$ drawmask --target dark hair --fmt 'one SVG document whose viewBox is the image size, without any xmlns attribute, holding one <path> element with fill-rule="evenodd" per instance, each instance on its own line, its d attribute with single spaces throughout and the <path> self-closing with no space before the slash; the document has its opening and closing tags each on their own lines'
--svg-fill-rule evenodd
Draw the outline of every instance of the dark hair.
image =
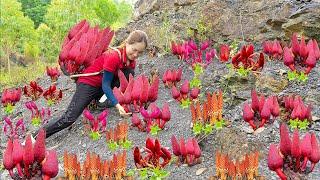
<svg viewBox="0 0 320 180">
<path fill-rule="evenodd" d="M 148 38 L 147 34 L 143 31 L 139 30 L 135 30 L 131 32 L 125 41 L 125 43 L 127 43 L 131 45 L 132 44 L 139 42 L 144 42 L 145 44 L 145 49 L 148 45 Z"/>
</svg>

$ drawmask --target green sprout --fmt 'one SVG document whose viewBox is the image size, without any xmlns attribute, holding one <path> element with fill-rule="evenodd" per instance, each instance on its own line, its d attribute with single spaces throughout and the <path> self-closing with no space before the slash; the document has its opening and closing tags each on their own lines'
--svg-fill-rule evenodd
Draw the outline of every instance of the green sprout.
<svg viewBox="0 0 320 180">
<path fill-rule="evenodd" d="M 306 130 L 309 124 L 308 120 L 306 119 L 302 121 L 299 121 L 298 123 L 299 129 L 302 130 Z"/>
<path fill-rule="evenodd" d="M 139 173 L 141 179 L 143 180 L 148 178 L 148 169 L 146 168 L 144 168 L 140 170 Z"/>
<path fill-rule="evenodd" d="M 4 109 L 6 114 L 9 115 L 13 113 L 14 109 L 15 106 L 14 106 L 10 103 L 6 105 L 5 109 Z"/>
<path fill-rule="evenodd" d="M 54 100 L 50 99 L 48 100 L 47 101 L 47 105 L 50 106 L 54 105 L 55 101 L 54 103 Z"/>
<path fill-rule="evenodd" d="M 216 129 L 219 130 L 217 129 L 222 129 L 225 124 L 225 123 L 224 119 L 220 119 L 222 120 L 215 122 L 215 129 Z"/>
<path fill-rule="evenodd" d="M 41 125 L 41 121 L 40 117 L 36 117 L 32 118 L 31 122 L 33 126 L 38 127 Z"/>
<path fill-rule="evenodd" d="M 203 126 L 203 129 L 202 129 L 205 135 L 206 134 L 207 135 L 212 133 L 213 129 L 213 126 L 210 124 L 205 124 L 207 125 Z"/>
<path fill-rule="evenodd" d="M 167 170 L 161 169 L 157 167 L 158 168 L 155 168 L 151 169 L 152 174 L 150 178 L 152 180 L 160 180 L 166 178 L 169 174 L 169 172 L 165 171 Z"/>
<path fill-rule="evenodd" d="M 203 128 L 201 123 L 197 122 L 193 125 L 193 134 L 197 135 L 201 134 Z"/>
<path fill-rule="evenodd" d="M 298 77 L 298 79 L 300 82 L 304 82 L 304 83 L 308 80 L 308 76 L 303 72 L 302 71 Z"/>
<path fill-rule="evenodd" d="M 289 127 L 290 125 L 291 129 L 295 129 L 298 128 L 299 124 L 298 120 L 296 120 L 290 119 L 289 122 Z"/>
<path fill-rule="evenodd" d="M 296 71 L 288 71 L 287 77 L 288 75 L 288 80 L 291 81 L 298 80 L 300 82 L 306 83 L 308 79 L 308 76 L 303 72 L 299 73 Z"/>
<path fill-rule="evenodd" d="M 132 148 L 132 142 L 128 140 L 124 140 L 126 141 L 121 141 L 120 144 L 124 149 L 128 150 Z"/>
<path fill-rule="evenodd" d="M 310 123 L 309 123 L 307 119 L 303 120 L 304 121 L 297 119 L 290 119 L 289 121 L 289 125 L 291 128 L 292 129 L 299 128 L 301 130 L 306 130 Z"/>
<path fill-rule="evenodd" d="M 117 143 L 118 142 L 113 141 L 109 141 L 107 144 L 107 147 L 113 152 L 117 150 L 119 146 Z"/>
<path fill-rule="evenodd" d="M 238 70 L 237 68 L 237 73 L 242 77 L 247 77 L 250 71 L 250 69 L 245 69 L 242 65 Z"/>
<path fill-rule="evenodd" d="M 136 169 L 139 170 L 139 175 L 141 180 L 142 179 L 159 180 L 163 179 L 167 177 L 168 177 L 169 174 L 170 173 L 165 170 L 158 167 L 154 168 L 146 168 Z"/>
<path fill-rule="evenodd" d="M 198 62 L 196 65 L 195 63 L 194 69 L 193 69 L 196 77 L 197 76 L 198 76 L 202 74 L 203 72 L 203 68 Z"/>
<path fill-rule="evenodd" d="M 131 169 L 127 171 L 126 174 L 128 176 L 134 176 L 135 172 L 135 170 L 133 169 Z"/>
<path fill-rule="evenodd" d="M 288 71 L 288 75 L 287 73 L 288 79 L 290 81 L 292 81 L 296 79 L 296 71 Z"/>
<path fill-rule="evenodd" d="M 151 126 L 151 131 L 150 129 L 151 135 L 153 135 L 154 136 L 158 134 L 158 132 L 162 129 L 158 127 L 160 126 L 156 125 L 152 125 L 154 126 Z"/>
<path fill-rule="evenodd" d="M 195 77 L 190 81 L 190 86 L 191 88 L 195 87 L 200 88 L 201 86 L 201 80 L 199 78 Z"/>
<path fill-rule="evenodd" d="M 99 132 L 97 131 L 91 131 L 89 135 L 92 140 L 96 141 L 101 138 L 99 137 L 101 136 Z"/>
<path fill-rule="evenodd" d="M 182 99 L 181 102 L 180 106 L 184 109 L 189 107 L 191 103 L 191 102 L 189 98 L 185 99 Z"/>
</svg>

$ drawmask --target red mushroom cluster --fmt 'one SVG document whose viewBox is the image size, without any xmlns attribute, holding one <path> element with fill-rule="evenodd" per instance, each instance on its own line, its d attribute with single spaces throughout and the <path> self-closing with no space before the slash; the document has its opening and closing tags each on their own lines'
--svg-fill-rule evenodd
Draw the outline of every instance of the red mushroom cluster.
<svg viewBox="0 0 320 180">
<path fill-rule="evenodd" d="M 252 90 L 251 93 L 252 100 L 251 104 L 247 103 L 244 104 L 243 109 L 243 117 L 245 121 L 249 123 L 251 127 L 255 130 L 259 127 L 263 127 L 265 123 L 269 120 L 272 115 L 274 118 L 280 115 L 280 109 L 277 98 L 276 96 L 271 96 L 267 98 L 265 98 L 262 94 L 259 98 L 255 90 Z M 259 123 L 258 125 L 256 124 Z"/>
<path fill-rule="evenodd" d="M 120 88 L 114 87 L 113 92 L 119 103 L 120 104 L 124 107 L 127 112 L 139 112 L 140 108 L 146 106 L 150 103 L 156 101 L 158 97 L 159 81 L 159 77 L 156 77 L 154 81 L 150 84 L 147 77 L 143 75 L 138 76 L 135 80 L 130 74 L 129 80 L 128 82 L 126 78 L 122 71 L 119 71 L 118 76 L 119 76 L 120 84 Z M 133 108 L 132 110 L 132 106 L 133 104 Z"/>
<path fill-rule="evenodd" d="M 177 55 L 178 57 L 186 62 L 193 67 L 197 64 L 201 64 L 200 65 L 205 67 L 210 64 L 216 55 L 216 50 L 212 48 L 210 48 L 211 44 L 212 43 L 208 40 L 201 42 L 199 46 L 192 40 L 190 40 L 180 44 L 173 42 L 171 44 L 171 50 L 172 54 Z"/>
<path fill-rule="evenodd" d="M 141 154 L 139 147 L 135 147 L 133 152 L 134 160 L 135 164 L 137 168 L 144 168 L 148 167 L 153 168 L 162 168 L 166 166 L 170 162 L 171 158 L 171 153 L 164 147 L 162 147 L 158 139 L 152 140 L 154 139 L 148 138 L 146 140 L 146 145 L 144 149 L 145 149 L 146 155 L 143 157 Z"/>
<path fill-rule="evenodd" d="M 312 172 L 314 168 L 320 159 L 320 149 L 318 141 L 315 133 L 306 133 L 303 139 L 299 139 L 299 130 L 295 129 L 291 140 L 290 138 L 289 131 L 286 124 L 282 123 L 280 127 L 280 145 L 271 144 L 269 149 L 268 162 L 268 166 L 270 170 L 275 171 L 282 180 L 288 179 L 283 170 L 287 168 L 297 173 L 308 173 Z M 311 165 L 308 171 L 306 169 L 309 160 Z"/>
<path fill-rule="evenodd" d="M 173 86 L 171 90 L 172 97 L 176 100 L 180 102 L 180 103 L 184 108 L 184 104 L 185 102 L 187 106 L 185 107 L 189 107 L 189 104 L 192 102 L 189 100 L 193 100 L 197 99 L 200 93 L 200 89 L 198 87 L 190 88 L 190 84 L 188 80 L 185 80 L 181 86 L 179 91 L 176 86 Z"/>
<path fill-rule="evenodd" d="M 317 62 L 320 58 L 320 52 L 318 44 L 316 40 L 314 39 L 310 39 L 306 45 L 305 39 L 302 35 L 301 40 L 299 43 L 296 32 L 294 33 L 291 39 L 291 47 L 284 47 L 284 52 L 283 56 L 284 64 L 289 67 L 292 71 L 304 72 L 305 74 L 309 74 L 311 70 L 315 67 Z"/>
<path fill-rule="evenodd" d="M 247 45 L 244 45 L 238 53 L 233 57 L 232 58 L 232 64 L 234 68 L 238 69 L 242 66 L 245 69 L 250 69 L 254 71 L 261 70 L 263 67 L 265 62 L 263 53 L 261 53 L 259 54 L 254 52 L 254 46 L 251 44 Z"/>
<path fill-rule="evenodd" d="M 263 44 L 263 52 L 269 56 L 271 58 L 277 59 L 281 59 L 283 54 L 283 51 L 282 46 L 281 46 L 279 41 L 277 40 L 273 40 L 275 41 L 265 41 Z"/>
<path fill-rule="evenodd" d="M 131 120 L 133 126 L 138 128 L 141 131 L 146 131 L 149 133 L 151 129 L 151 127 L 156 126 L 157 126 L 161 129 L 163 129 L 164 128 L 166 123 L 171 119 L 171 114 L 168 103 L 165 103 L 161 109 L 158 107 L 157 107 L 155 103 L 151 103 L 149 107 L 149 112 L 143 108 L 141 108 L 140 112 L 143 118 L 144 123 L 139 119 L 138 114 L 134 113 Z"/>
<path fill-rule="evenodd" d="M 311 115 L 312 108 L 311 104 L 308 105 L 304 104 L 303 100 L 302 100 L 301 96 L 297 95 L 289 95 L 291 96 L 286 96 L 282 99 L 284 99 L 284 105 L 287 115 L 286 113 L 286 118 L 288 121 L 289 119 L 292 127 L 297 128 L 296 126 L 299 126 L 300 130 L 301 129 L 307 128 L 305 127 L 303 127 L 302 122 L 306 123 L 306 126 L 312 121 L 312 113 Z"/>
<path fill-rule="evenodd" d="M 60 75 L 60 73 L 57 67 L 46 67 L 46 72 L 49 77 L 50 77 L 51 81 L 52 82 L 56 82 L 58 78 Z"/>
<path fill-rule="evenodd" d="M 59 57 L 59 64 L 65 74 L 73 74 L 80 73 L 94 61 L 98 57 L 106 50 L 110 43 L 114 34 L 114 32 L 108 27 L 101 29 L 97 26 L 91 28 L 87 20 L 82 20 L 82 21 L 73 26 L 68 33 L 64 40 Z"/>
<path fill-rule="evenodd" d="M 34 101 L 38 100 L 41 96 L 43 92 L 42 86 L 41 88 L 37 83 L 38 82 L 32 81 L 29 83 L 29 85 L 24 86 L 24 95 L 31 98 L 33 102 Z"/>
<path fill-rule="evenodd" d="M 200 163 L 201 161 L 200 156 L 201 158 L 201 150 L 196 139 L 194 138 L 190 138 L 186 141 L 181 137 L 179 142 L 175 136 L 172 136 L 171 139 L 173 154 L 177 156 L 178 158 L 178 162 L 181 163 L 185 163 L 189 165 L 190 166 Z"/>
<path fill-rule="evenodd" d="M 19 88 L 17 89 L 4 89 L 2 93 L 1 99 L 1 103 L 2 103 L 5 109 L 5 113 L 7 114 L 11 114 L 13 111 L 16 103 L 20 101 L 21 95 L 21 89 Z"/>
<path fill-rule="evenodd" d="M 38 178 L 42 178 L 41 177 L 45 180 L 49 180 L 50 178 L 54 178 L 58 173 L 58 161 L 56 152 L 52 150 L 47 150 L 45 144 L 45 130 L 41 129 L 34 144 L 32 142 L 30 134 L 27 137 L 24 145 L 21 145 L 18 139 L 11 140 L 11 139 L 8 140 L 6 148 L 3 155 L 3 164 L 5 169 L 9 171 L 10 176 L 14 179 L 16 178 L 14 171 L 15 167 L 17 170 L 18 176 L 23 179 L 29 179 L 33 177 Z"/>
<path fill-rule="evenodd" d="M 166 70 L 164 74 L 163 75 L 162 80 L 166 87 L 172 88 L 170 87 L 175 86 L 176 86 L 177 83 L 180 82 L 182 74 L 182 70 L 180 67 L 179 69 L 175 70 L 177 69 L 170 69 Z"/>
</svg>

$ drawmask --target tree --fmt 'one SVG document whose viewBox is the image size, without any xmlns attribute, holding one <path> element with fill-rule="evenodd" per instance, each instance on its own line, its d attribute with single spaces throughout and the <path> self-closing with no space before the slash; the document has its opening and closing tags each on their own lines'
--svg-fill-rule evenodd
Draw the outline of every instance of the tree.
<svg viewBox="0 0 320 180">
<path fill-rule="evenodd" d="M 47 7 L 50 3 L 51 0 L 19 0 L 19 1 L 22 5 L 22 10 L 24 13 L 26 15 L 33 20 L 36 29 L 41 23 L 45 22 L 44 21 L 44 15 L 45 15 L 47 11 Z"/>
<path fill-rule="evenodd" d="M 0 19 L 0 31 L 1 37 L 0 41 L 1 45 L 1 50 L 5 60 L 7 58 L 7 67 L 10 74 L 10 60 L 9 58 L 11 53 L 17 52 L 22 53 L 24 52 L 24 48 L 27 43 L 34 44 L 32 45 L 37 46 L 38 37 L 33 27 L 34 27 L 33 21 L 29 18 L 24 16 L 21 10 L 21 4 L 15 0 L 2 0 L 2 4 L 0 7 L 0 12 L 2 13 Z"/>
<path fill-rule="evenodd" d="M 99 18 L 101 22 L 101 25 L 106 26 L 110 26 L 118 20 L 121 15 L 119 11 L 118 12 L 117 4 L 112 0 L 97 0 L 95 5 L 94 8 L 95 12 Z"/>
<path fill-rule="evenodd" d="M 45 24 L 43 23 L 41 23 L 37 29 L 37 33 L 39 34 L 39 45 L 42 59 L 47 59 L 45 60 L 49 62 L 53 62 L 56 60 L 59 48 L 60 47 L 58 42 L 55 42 L 55 38 L 51 38 L 55 36 L 55 32 L 53 32 L 53 30 Z"/>
<path fill-rule="evenodd" d="M 127 2 L 123 0 L 121 2 L 117 2 L 117 11 L 118 11 L 120 15 L 117 20 L 113 25 L 113 27 L 118 28 L 116 27 L 120 27 L 124 25 L 132 18 L 133 10 L 133 6 Z"/>
</svg>

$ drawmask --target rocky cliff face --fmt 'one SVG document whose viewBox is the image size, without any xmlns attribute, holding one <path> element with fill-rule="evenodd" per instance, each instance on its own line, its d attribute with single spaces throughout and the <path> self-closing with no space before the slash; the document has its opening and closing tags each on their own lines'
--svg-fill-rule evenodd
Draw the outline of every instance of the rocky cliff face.
<svg viewBox="0 0 320 180">
<path fill-rule="evenodd" d="M 183 39 L 194 36 L 199 39 L 205 39 L 209 38 L 218 42 L 238 38 L 242 40 L 259 41 L 266 39 L 283 38 L 281 39 L 289 38 L 293 32 L 298 32 L 308 37 L 320 40 L 320 0 L 224 0 L 139 0 L 135 6 L 134 20 L 127 25 L 125 29 L 120 29 L 117 33 L 117 41 L 122 41 L 131 30 L 136 29 L 141 29 L 146 31 L 150 37 L 151 41 L 151 45 L 164 49 L 168 48 L 171 40 Z"/>
</svg>

